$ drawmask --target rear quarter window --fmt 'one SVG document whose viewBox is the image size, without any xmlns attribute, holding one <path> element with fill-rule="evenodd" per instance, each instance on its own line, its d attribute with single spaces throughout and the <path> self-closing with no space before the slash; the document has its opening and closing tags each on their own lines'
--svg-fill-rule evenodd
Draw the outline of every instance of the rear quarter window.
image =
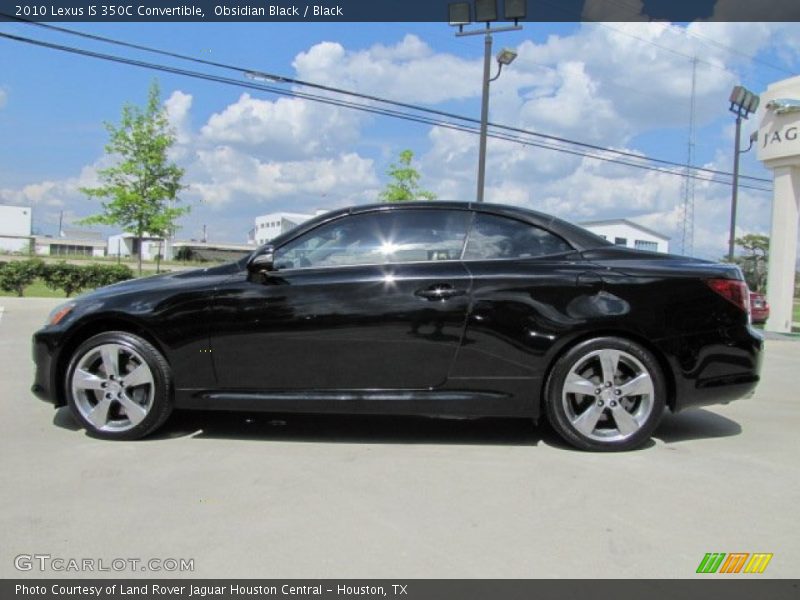
<svg viewBox="0 0 800 600">
<path fill-rule="evenodd" d="M 464 255 L 464 260 L 519 259 L 560 254 L 573 251 L 573 247 L 562 238 L 543 228 L 505 217 L 483 213 L 477 213 L 470 232 Z"/>
</svg>

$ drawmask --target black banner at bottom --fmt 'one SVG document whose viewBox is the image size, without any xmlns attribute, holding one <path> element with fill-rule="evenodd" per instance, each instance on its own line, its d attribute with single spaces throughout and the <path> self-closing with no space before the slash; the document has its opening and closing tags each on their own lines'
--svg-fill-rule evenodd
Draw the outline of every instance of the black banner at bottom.
<svg viewBox="0 0 800 600">
<path fill-rule="evenodd" d="M 732 600 L 762 598 L 776 600 L 800 598 L 800 580 L 777 580 L 715 576 L 715 579 L 672 580 L 431 580 L 408 579 L 378 580 L 275 580 L 212 580 L 208 579 L 116 580 L 112 579 L 0 580 L 0 599 L 30 599 L 71 600 L 100 599 L 219 600 L 233 598 L 244 600 L 262 600 L 266 598 L 281 598 L 285 600 L 333 600 L 380 599 L 425 600 L 456 599 L 460 600 L 511 599 L 528 600 L 637 599 L 679 598 L 683 600 Z"/>
</svg>

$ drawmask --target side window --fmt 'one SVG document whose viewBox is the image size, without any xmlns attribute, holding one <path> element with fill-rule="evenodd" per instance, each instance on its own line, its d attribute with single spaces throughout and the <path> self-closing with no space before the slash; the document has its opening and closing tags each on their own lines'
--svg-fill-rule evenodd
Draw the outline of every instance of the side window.
<svg viewBox="0 0 800 600">
<path fill-rule="evenodd" d="M 463 260 L 477 260 L 527 258 L 570 252 L 574 249 L 561 238 L 542 228 L 504 217 L 482 213 L 477 213 L 470 233 Z"/>
<path fill-rule="evenodd" d="M 275 254 L 276 269 L 303 268 L 443 260 L 458 260 L 461 254 L 469 218 L 469 211 L 426 209 L 410 209 L 371 213 L 346 217 L 320 227 L 278 249 Z"/>
<path fill-rule="evenodd" d="M 470 216 L 468 211 L 437 209 L 426 209 L 420 210 L 410 209 L 387 212 L 379 215 L 379 221 L 385 256 L 385 262 L 415 262 L 453 260 L 460 260 Z"/>
<path fill-rule="evenodd" d="M 365 264 L 373 261 L 380 245 L 378 230 L 373 216 L 368 214 L 346 217 L 321 226 L 301 237 L 292 241 L 276 250 L 274 263 L 277 269 L 284 269 Z"/>
</svg>

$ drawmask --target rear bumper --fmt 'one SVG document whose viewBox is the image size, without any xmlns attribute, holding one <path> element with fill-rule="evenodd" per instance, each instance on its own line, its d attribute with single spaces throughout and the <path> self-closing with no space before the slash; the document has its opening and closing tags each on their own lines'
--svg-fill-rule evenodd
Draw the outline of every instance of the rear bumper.
<svg viewBox="0 0 800 600">
<path fill-rule="evenodd" d="M 760 374 L 763 357 L 763 337 L 749 326 L 737 326 L 731 328 L 676 338 L 665 343 L 663 350 L 670 360 L 675 379 L 675 394 L 673 410 L 677 412 L 689 407 L 724 403 L 751 396 L 760 380 Z"/>
</svg>

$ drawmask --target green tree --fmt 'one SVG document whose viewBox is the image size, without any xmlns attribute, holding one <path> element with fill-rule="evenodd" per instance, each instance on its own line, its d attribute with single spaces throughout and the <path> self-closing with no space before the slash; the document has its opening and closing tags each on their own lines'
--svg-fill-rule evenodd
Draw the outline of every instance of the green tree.
<svg viewBox="0 0 800 600">
<path fill-rule="evenodd" d="M 744 251 L 736 258 L 736 262 L 741 268 L 750 288 L 755 291 L 762 292 L 766 289 L 767 267 L 769 252 L 769 246 L 770 240 L 768 236 L 757 234 L 747 234 L 743 236 L 735 239 L 735 244 Z"/>
<path fill-rule="evenodd" d="M 31 260 L 13 261 L 3 264 L 0 270 L 0 289 L 10 292 L 16 292 L 19 297 L 23 297 L 24 289 L 43 273 L 44 263 L 39 259 L 29 259 Z"/>
<path fill-rule="evenodd" d="M 436 194 L 420 188 L 419 184 L 420 174 L 412 165 L 413 152 L 407 149 L 400 152 L 398 163 L 392 163 L 387 172 L 391 179 L 379 196 L 383 202 L 392 203 L 420 200 L 436 200 Z"/>
<path fill-rule="evenodd" d="M 165 110 L 161 104 L 158 84 L 154 81 L 150 88 L 146 107 L 142 108 L 127 104 L 123 107 L 120 125 L 105 123 L 111 139 L 105 149 L 108 154 L 117 160 L 116 164 L 98 171 L 101 186 L 92 188 L 81 188 L 84 193 L 101 201 L 102 213 L 81 220 L 85 224 L 100 224 L 118 226 L 134 235 L 139 242 L 138 271 L 142 270 L 142 239 L 146 233 L 151 236 L 167 236 L 175 227 L 175 220 L 188 211 L 189 207 L 177 207 L 173 205 L 179 191 L 185 187 L 180 183 L 185 171 L 169 160 L 168 152 L 175 142 L 175 134 L 169 124 Z"/>
</svg>

